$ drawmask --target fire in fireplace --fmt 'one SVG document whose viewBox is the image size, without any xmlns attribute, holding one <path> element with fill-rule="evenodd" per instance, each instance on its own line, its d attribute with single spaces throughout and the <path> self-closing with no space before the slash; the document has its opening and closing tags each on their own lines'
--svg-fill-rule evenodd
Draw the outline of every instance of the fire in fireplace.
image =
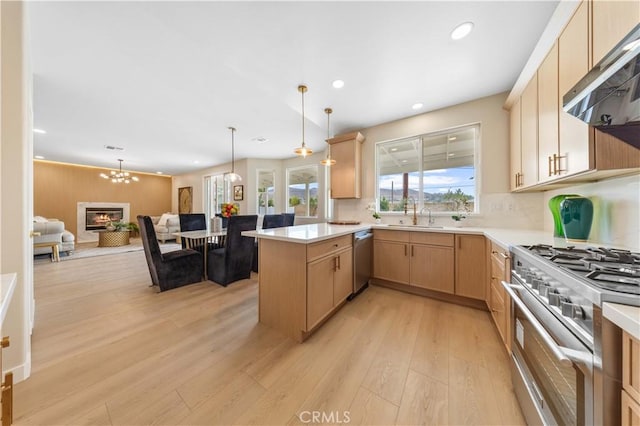
<svg viewBox="0 0 640 426">
<path fill-rule="evenodd" d="M 123 208 L 92 208 L 86 207 L 86 217 L 85 230 L 97 230 L 106 228 L 107 223 L 112 222 L 121 221 L 123 218 Z"/>
</svg>

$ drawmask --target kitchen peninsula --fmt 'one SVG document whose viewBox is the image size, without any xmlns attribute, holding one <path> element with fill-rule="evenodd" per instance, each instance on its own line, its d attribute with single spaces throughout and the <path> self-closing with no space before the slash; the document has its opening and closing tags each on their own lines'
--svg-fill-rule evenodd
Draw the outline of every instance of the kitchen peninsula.
<svg viewBox="0 0 640 426">
<path fill-rule="evenodd" d="M 352 291 L 353 275 L 353 233 L 371 228 L 371 225 L 333 225 L 322 223 L 244 232 L 243 235 L 258 238 L 259 280 L 259 321 L 278 330 L 297 341 L 302 342 L 327 319 L 342 306 Z"/>
<path fill-rule="evenodd" d="M 352 290 L 353 278 L 353 233 L 369 229 L 382 231 L 419 233 L 425 237 L 429 234 L 467 235 L 488 238 L 506 249 L 511 244 L 531 243 L 542 240 L 552 243 L 552 238 L 541 231 L 533 231 L 467 228 L 436 228 L 363 224 L 359 225 L 333 225 L 321 223 L 251 231 L 245 231 L 242 235 L 259 238 L 259 321 L 300 342 L 304 340 L 343 305 Z M 484 303 L 489 293 L 482 278 L 478 279 L 476 275 L 479 287 L 478 302 Z"/>
</svg>

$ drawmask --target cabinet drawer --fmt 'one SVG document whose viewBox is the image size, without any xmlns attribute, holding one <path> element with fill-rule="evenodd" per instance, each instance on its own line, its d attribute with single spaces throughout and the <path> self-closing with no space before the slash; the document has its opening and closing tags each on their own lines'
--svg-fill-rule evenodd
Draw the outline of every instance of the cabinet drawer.
<svg viewBox="0 0 640 426">
<path fill-rule="evenodd" d="M 629 395 L 626 391 L 622 390 L 621 393 L 621 406 L 622 410 L 621 417 L 621 426 L 636 426 L 640 424 L 640 404 L 633 399 Z"/>
<path fill-rule="evenodd" d="M 509 257 L 509 250 L 504 248 L 493 241 L 491 241 L 491 252 L 492 256 L 498 259 L 503 262 Z"/>
<path fill-rule="evenodd" d="M 352 235 L 346 235 L 344 236 L 330 239 L 307 245 L 307 261 L 311 261 L 315 259 L 332 253 L 352 246 Z"/>
<path fill-rule="evenodd" d="M 504 290 L 499 281 L 492 279 L 491 281 L 490 296 L 490 306 L 491 314 L 501 337 L 506 346 L 508 347 L 508 338 L 509 338 L 507 330 L 508 323 L 507 306 L 505 302 L 505 297 Z"/>
<path fill-rule="evenodd" d="M 629 395 L 637 401 L 640 401 L 640 341 L 623 331 L 622 339 L 623 353 L 622 359 L 623 365 L 622 371 L 623 375 L 622 379 L 623 387 Z"/>
<path fill-rule="evenodd" d="M 494 278 L 498 280 L 507 280 L 508 282 L 508 277 L 505 277 L 505 268 L 504 261 L 495 257 L 496 256 L 491 256 L 491 278 Z"/>
<path fill-rule="evenodd" d="M 374 229 L 374 239 L 379 240 L 393 241 L 400 242 L 409 242 L 410 232 L 406 231 L 402 231 L 386 230 Z"/>
<path fill-rule="evenodd" d="M 454 234 L 441 233 L 433 232 L 412 232 L 410 235 L 410 241 L 413 243 L 417 243 L 433 245 L 450 247 L 454 247 Z"/>
</svg>

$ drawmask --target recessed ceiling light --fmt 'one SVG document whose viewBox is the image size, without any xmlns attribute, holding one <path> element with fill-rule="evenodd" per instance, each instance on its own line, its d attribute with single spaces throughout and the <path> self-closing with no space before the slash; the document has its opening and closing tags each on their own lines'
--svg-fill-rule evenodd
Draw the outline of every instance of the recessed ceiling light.
<svg viewBox="0 0 640 426">
<path fill-rule="evenodd" d="M 455 136 L 449 136 L 448 139 L 449 141 L 453 141 L 457 139 L 457 137 Z"/>
<path fill-rule="evenodd" d="M 402 163 L 406 163 L 409 161 L 405 159 L 406 160 L 402 160 Z"/>
<path fill-rule="evenodd" d="M 47 132 L 41 129 L 37 129 L 35 128 L 31 130 L 35 133 L 43 134 L 46 134 Z"/>
<path fill-rule="evenodd" d="M 345 84 L 343 80 L 335 80 L 332 82 L 332 86 L 337 89 L 344 87 Z"/>
<path fill-rule="evenodd" d="M 264 137 L 254 137 L 256 138 L 252 138 L 251 140 L 259 144 L 261 144 L 265 143 L 269 141 L 269 139 Z"/>
<path fill-rule="evenodd" d="M 397 148 L 392 148 L 391 151 L 393 152 L 395 152 L 399 149 Z"/>
<path fill-rule="evenodd" d="M 471 22 L 464 22 L 456 27 L 451 33 L 451 38 L 454 40 L 459 40 L 467 36 L 472 30 L 474 26 L 475 25 Z"/>
<path fill-rule="evenodd" d="M 412 105 L 412 109 L 417 110 L 423 108 L 423 103 L 418 103 L 420 102 L 416 103 Z"/>
<path fill-rule="evenodd" d="M 193 160 L 193 164 L 199 164 L 199 160 L 195 160 L 194 162 Z"/>
<path fill-rule="evenodd" d="M 40 155 L 36 155 L 35 158 L 38 159 L 44 159 L 45 157 Z"/>
<path fill-rule="evenodd" d="M 157 171 L 156 174 L 161 175 L 164 173 L 161 171 Z"/>
</svg>

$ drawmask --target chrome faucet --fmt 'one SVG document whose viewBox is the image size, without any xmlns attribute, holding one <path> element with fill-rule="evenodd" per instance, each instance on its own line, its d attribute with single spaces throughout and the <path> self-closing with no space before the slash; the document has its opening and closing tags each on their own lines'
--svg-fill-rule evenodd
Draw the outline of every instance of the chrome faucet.
<svg viewBox="0 0 640 426">
<path fill-rule="evenodd" d="M 432 216 L 432 214 L 431 209 L 427 208 L 428 207 L 423 207 L 420 212 L 421 217 L 425 209 L 428 213 L 428 226 L 432 226 L 435 224 L 435 220 Z"/>
</svg>

